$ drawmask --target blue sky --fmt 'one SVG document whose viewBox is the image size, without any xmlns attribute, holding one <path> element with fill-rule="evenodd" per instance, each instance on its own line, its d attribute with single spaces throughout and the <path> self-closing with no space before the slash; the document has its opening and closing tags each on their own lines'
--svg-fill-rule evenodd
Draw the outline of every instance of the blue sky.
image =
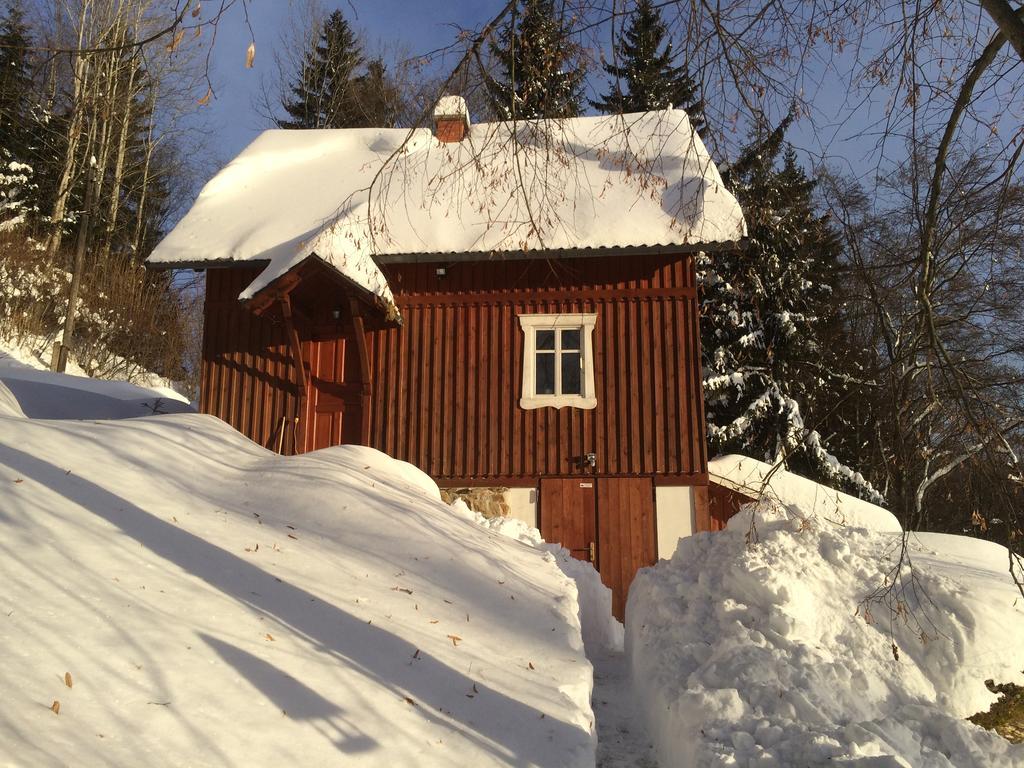
<svg viewBox="0 0 1024 768">
<path fill-rule="evenodd" d="M 271 126 L 255 107 L 262 79 L 276 78 L 273 54 L 291 14 L 303 12 L 304 0 L 250 0 L 249 12 L 252 34 L 246 25 L 241 3 L 237 3 L 219 25 L 211 71 L 216 96 L 197 118 L 203 126 L 213 131 L 212 156 L 206 179 L 247 145 L 260 131 Z M 321 0 L 327 10 L 339 8 L 363 34 L 371 50 L 399 43 L 412 55 L 420 55 L 452 43 L 459 27 L 477 29 L 498 12 L 504 0 Z M 800 120 L 789 130 L 788 139 L 803 152 L 809 166 L 825 156 L 831 166 L 861 173 L 873 173 L 875 159 L 874 138 L 862 134 L 885 115 L 886 105 L 875 100 L 854 108 L 848 85 L 836 72 L 835 67 L 823 66 L 818 73 L 811 67 L 806 83 L 815 112 L 815 120 Z M 254 36 L 256 47 L 255 67 L 250 70 L 244 69 L 245 51 Z M 595 81 L 600 88 L 601 74 L 595 74 Z M 835 122 L 841 114 L 842 124 Z"/>
<path fill-rule="evenodd" d="M 200 117 L 216 130 L 215 153 L 221 164 L 234 156 L 262 130 L 269 127 L 254 107 L 253 101 L 260 93 L 260 77 L 271 78 L 276 76 L 272 51 L 279 43 L 281 31 L 287 24 L 290 14 L 299 12 L 301 4 L 292 0 L 251 0 L 249 15 L 257 51 L 254 69 L 244 69 L 245 52 L 251 38 L 240 5 L 233 7 L 218 29 L 212 60 L 212 76 L 216 89 L 215 98 Z M 487 0 L 323 0 L 326 9 L 339 8 L 354 25 L 364 32 L 371 48 L 393 42 L 403 42 L 411 55 L 418 55 L 452 43 L 457 33 L 452 24 L 470 27 L 480 26 L 495 14 L 498 3 Z"/>
</svg>

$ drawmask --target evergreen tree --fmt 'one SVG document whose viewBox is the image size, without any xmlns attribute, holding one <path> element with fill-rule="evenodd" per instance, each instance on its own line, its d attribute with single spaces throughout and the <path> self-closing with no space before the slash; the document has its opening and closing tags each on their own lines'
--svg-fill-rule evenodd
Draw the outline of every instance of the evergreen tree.
<svg viewBox="0 0 1024 768">
<path fill-rule="evenodd" d="M 375 60 L 364 70 L 364 57 L 362 47 L 351 27 L 340 11 L 334 11 L 325 20 L 315 45 L 305 56 L 301 71 L 291 87 L 292 98 L 282 105 L 289 118 L 278 120 L 278 127 L 298 129 L 323 128 L 388 127 L 393 124 L 397 110 L 397 94 L 389 90 L 382 61 Z"/>
<path fill-rule="evenodd" d="M 491 52 L 498 64 L 501 78 L 488 77 L 487 90 L 493 111 L 503 119 L 566 118 L 580 114 L 585 71 L 581 64 L 579 47 L 571 41 L 567 27 L 556 10 L 554 0 L 523 0 L 501 33 L 499 43 L 491 43 Z"/>
<path fill-rule="evenodd" d="M 21 224 L 38 209 L 38 187 L 35 182 L 33 152 L 37 131 L 33 130 L 36 123 L 34 90 L 30 69 L 29 50 L 30 46 L 29 31 L 19 4 L 10 4 L 0 23 L 0 228 L 7 229 Z"/>
<path fill-rule="evenodd" d="M 651 111 L 675 107 L 686 111 L 694 128 L 703 127 L 703 105 L 697 94 L 697 86 L 684 66 L 674 66 L 675 55 L 670 41 L 666 41 L 666 28 L 659 9 L 649 0 L 638 0 L 628 25 L 614 44 L 616 63 L 604 63 L 603 68 L 613 78 L 608 92 L 599 100 L 590 102 L 593 107 L 607 114 Z"/>
<path fill-rule="evenodd" d="M 699 262 L 704 380 L 709 442 L 714 453 L 739 453 L 772 463 L 784 459 L 792 469 L 875 500 L 880 498 L 864 479 L 830 454 L 820 435 L 804 420 L 821 417 L 835 402 L 842 384 L 835 373 L 835 352 L 822 342 L 827 329 L 835 322 L 834 284 L 839 253 L 838 237 L 824 218 L 814 214 L 812 195 L 815 184 L 800 167 L 791 147 L 783 151 L 783 138 L 788 119 L 764 141 L 752 145 L 724 175 L 748 218 L 749 243 L 747 249 L 704 255 Z"/>
<path fill-rule="evenodd" d="M 33 86 L 30 72 L 29 51 L 29 30 L 24 21 L 23 13 L 18 5 L 9 5 L 5 15 L 0 21 L 0 145 L 14 154 L 24 154 L 22 150 L 26 141 L 25 122 L 30 113 L 33 100 Z"/>
<path fill-rule="evenodd" d="M 365 125 L 375 127 L 390 127 L 396 125 L 401 108 L 401 95 L 398 88 L 388 75 L 386 66 L 381 58 L 374 58 L 368 62 L 365 73 L 356 77 L 353 82 L 354 106 Z"/>
</svg>

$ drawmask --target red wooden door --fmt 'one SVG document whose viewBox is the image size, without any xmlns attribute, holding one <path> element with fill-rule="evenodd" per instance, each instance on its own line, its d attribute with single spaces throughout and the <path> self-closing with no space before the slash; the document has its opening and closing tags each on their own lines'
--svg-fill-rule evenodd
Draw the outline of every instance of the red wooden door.
<svg viewBox="0 0 1024 768">
<path fill-rule="evenodd" d="M 602 580 L 613 592 L 613 614 L 620 620 L 624 619 L 625 604 L 631 582 L 639 569 L 654 564 L 657 559 L 655 528 L 653 480 L 649 477 L 598 478 L 597 493 L 598 525 L 597 549 L 599 554 L 598 565 Z"/>
<path fill-rule="evenodd" d="M 596 513 L 594 480 L 585 478 L 541 478 L 540 483 L 540 515 L 541 532 L 546 541 L 559 543 L 578 559 L 589 562 L 596 553 Z"/>
<path fill-rule="evenodd" d="M 578 478 L 542 478 L 540 482 L 540 530 L 546 541 L 559 543 L 580 560 L 589 560 L 593 557 L 604 584 L 613 591 L 613 614 L 622 621 L 629 587 L 638 569 L 654 564 L 657 558 L 655 531 L 653 480 L 648 477 L 614 477 Z"/>
<path fill-rule="evenodd" d="M 355 344 L 346 342 L 345 338 L 336 335 L 332 338 L 314 339 L 303 344 L 309 374 L 304 431 L 304 452 L 341 444 L 359 444 L 363 413 L 361 405 L 362 383 Z"/>
</svg>

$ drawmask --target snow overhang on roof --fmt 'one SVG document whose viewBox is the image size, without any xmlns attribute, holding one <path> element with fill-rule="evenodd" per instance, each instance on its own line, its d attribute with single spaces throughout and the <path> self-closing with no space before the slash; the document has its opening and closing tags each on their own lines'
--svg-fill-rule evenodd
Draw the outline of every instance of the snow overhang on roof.
<svg viewBox="0 0 1024 768">
<path fill-rule="evenodd" d="M 650 113 L 474 125 L 461 142 L 441 143 L 426 129 L 268 130 L 206 184 L 192 208 L 150 255 L 150 265 L 199 267 L 234 262 L 269 262 L 265 269 L 238 297 L 246 300 L 314 253 L 352 282 L 393 308 L 392 292 L 376 263 L 392 255 L 427 254 L 533 252 L 675 246 L 689 250 L 739 241 L 747 233 L 742 213 L 683 110 Z"/>
</svg>

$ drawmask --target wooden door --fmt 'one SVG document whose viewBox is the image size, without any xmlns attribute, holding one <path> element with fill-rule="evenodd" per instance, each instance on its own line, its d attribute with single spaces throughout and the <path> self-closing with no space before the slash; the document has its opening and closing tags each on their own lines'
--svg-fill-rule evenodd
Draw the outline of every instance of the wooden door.
<svg viewBox="0 0 1024 768">
<path fill-rule="evenodd" d="M 604 584 L 612 590 L 614 615 L 622 621 L 629 587 L 638 569 L 654 564 L 657 558 L 655 531 L 653 480 L 648 477 L 542 478 L 540 482 L 540 530 L 546 541 L 559 543 L 579 559 L 587 561 L 592 557 Z"/>
<path fill-rule="evenodd" d="M 540 507 L 539 511 L 541 532 L 546 541 L 559 543 L 579 560 L 590 561 L 597 548 L 596 529 L 597 528 L 594 479 L 578 478 L 541 478 L 540 483 Z"/>
<path fill-rule="evenodd" d="M 597 540 L 598 566 L 603 581 L 613 592 L 613 614 L 620 620 L 624 619 L 625 604 L 630 585 L 638 569 L 655 564 L 657 557 L 655 528 L 653 480 L 649 477 L 598 478 L 597 486 L 598 536 Z"/>
<path fill-rule="evenodd" d="M 305 425 L 304 446 L 306 452 L 339 444 L 359 444 L 362 419 L 362 379 L 354 345 L 336 332 L 333 338 L 322 336 L 304 343 L 304 357 L 308 364 L 309 377 Z"/>
</svg>

